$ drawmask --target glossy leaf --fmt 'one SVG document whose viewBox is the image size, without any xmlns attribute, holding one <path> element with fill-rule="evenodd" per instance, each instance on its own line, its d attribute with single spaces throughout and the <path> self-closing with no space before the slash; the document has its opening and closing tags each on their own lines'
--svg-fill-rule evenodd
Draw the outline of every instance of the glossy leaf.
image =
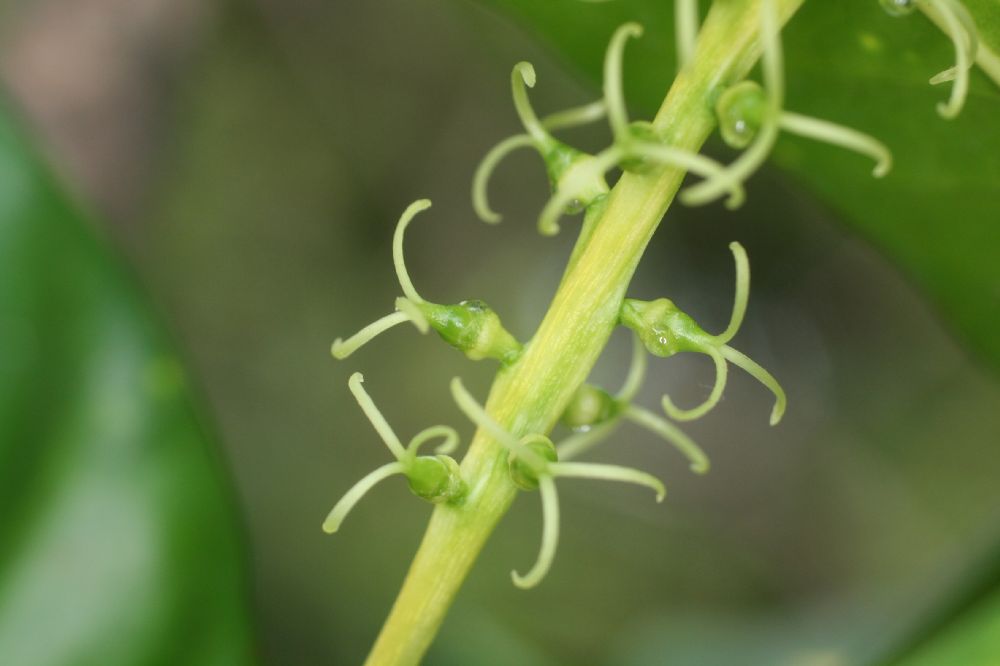
<svg viewBox="0 0 1000 666">
<path fill-rule="evenodd" d="M 931 627 L 926 640 L 920 640 L 900 658 L 891 662 L 898 666 L 934 666 L 959 663 L 963 666 L 993 666 L 1000 654 L 1000 591 L 996 590 L 965 608 L 962 612 L 936 626 Z"/>
<path fill-rule="evenodd" d="M 0 112 L 0 545 L 0 663 L 22 666 L 169 664 L 244 664 L 253 662 L 242 548 L 227 487 L 211 442 L 194 409 L 186 376 L 127 273 L 27 145 L 12 119 Z"/>
<path fill-rule="evenodd" d="M 959 118 L 949 122 L 938 117 L 935 104 L 948 98 L 949 84 L 929 86 L 928 79 L 954 62 L 951 40 L 920 13 L 894 19 L 885 13 L 876 0 L 807 1 L 783 32 L 788 86 L 787 109 L 848 125 L 878 137 L 894 151 L 895 169 L 884 179 L 871 178 L 871 165 L 864 157 L 786 134 L 779 139 L 773 162 L 825 201 L 851 227 L 874 243 L 927 293 L 952 325 L 994 368 L 1000 366 L 1000 263 L 997 259 L 1000 242 L 1000 88 L 980 72 L 974 72 L 969 100 Z M 612 29 L 630 19 L 645 24 L 645 37 L 630 44 L 625 64 L 627 91 L 635 106 L 649 118 L 661 101 L 674 72 L 673 8 L 658 0 L 624 0 L 588 5 L 575 0 L 480 0 L 516 18 L 594 82 L 599 82 L 601 57 Z M 965 4 L 976 17 L 984 43 L 1000 54 L 1000 8 L 994 0 L 967 0 Z"/>
</svg>

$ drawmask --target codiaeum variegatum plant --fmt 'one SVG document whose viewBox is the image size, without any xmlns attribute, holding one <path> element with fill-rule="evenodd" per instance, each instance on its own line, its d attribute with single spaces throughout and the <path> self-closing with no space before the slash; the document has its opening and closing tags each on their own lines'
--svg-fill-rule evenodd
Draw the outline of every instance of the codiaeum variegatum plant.
<svg viewBox="0 0 1000 666">
<path fill-rule="evenodd" d="M 630 22 L 615 30 L 606 52 L 601 100 L 539 118 L 527 93 L 537 82 L 532 64 L 519 62 L 510 74 L 514 107 L 525 131 L 501 141 L 483 158 L 472 179 L 472 208 L 485 223 L 501 221 L 486 195 L 491 176 L 507 154 L 532 147 L 545 163 L 552 194 L 537 217 L 542 235 L 557 234 L 561 216 L 583 213 L 583 225 L 552 304 L 532 339 L 523 345 L 505 329 L 498 314 L 477 299 L 444 306 L 424 300 L 414 288 L 403 259 L 403 236 L 413 217 L 430 206 L 429 200 L 416 201 L 401 214 L 393 241 L 393 260 L 403 296 L 396 300 L 396 310 L 332 346 L 334 358 L 344 359 L 387 329 L 409 321 L 422 333 L 432 329 L 472 360 L 494 359 L 501 365 L 484 405 L 471 396 L 457 377 L 451 383 L 452 398 L 478 429 L 461 464 L 448 455 L 457 449 L 458 437 L 447 425 L 427 428 L 404 447 L 363 389 L 361 374 L 351 376 L 350 389 L 395 459 L 364 477 L 337 503 L 323 527 L 333 533 L 356 502 L 381 479 L 404 474 L 414 494 L 436 505 L 425 537 L 391 613 L 367 661 L 368 665 L 415 664 L 421 659 L 480 549 L 519 491 L 540 491 L 544 521 L 542 543 L 535 565 L 525 574 L 511 573 L 516 586 L 537 586 L 552 565 L 558 540 L 559 508 L 555 480 L 568 477 L 626 482 L 652 488 L 660 501 L 666 492 L 657 477 L 640 470 L 605 463 L 575 462 L 627 421 L 647 429 L 678 449 L 696 474 L 709 471 L 708 456 L 674 422 L 701 418 L 721 402 L 731 362 L 758 380 L 776 397 L 769 421 L 777 425 L 786 409 L 786 393 L 768 371 L 729 345 L 740 328 L 749 299 L 750 268 L 742 245 L 730 244 L 736 263 L 736 293 L 730 323 L 722 333 L 711 335 L 667 297 L 646 302 L 626 297 L 629 281 L 655 228 L 675 198 L 685 205 L 705 205 L 724 197 L 728 208 L 738 208 L 745 199 L 745 182 L 766 160 L 783 131 L 860 153 L 874 161 L 873 176 L 884 177 L 893 165 L 888 147 L 863 131 L 786 110 L 781 28 L 805 0 L 732 0 L 714 3 L 701 25 L 697 0 L 674 0 L 678 73 L 659 113 L 650 121 L 629 120 L 621 82 L 626 41 L 642 36 L 642 26 Z M 931 84 L 952 83 L 949 99 L 937 107 L 943 118 L 957 117 L 967 96 L 969 71 L 977 61 L 1000 83 L 1000 66 L 985 58 L 974 21 L 960 0 L 876 0 L 893 16 L 920 10 L 941 27 L 955 47 L 954 64 L 931 79 Z M 715 364 L 715 384 L 702 404 L 684 409 L 663 395 L 661 414 L 634 404 L 646 371 L 647 354 L 666 358 L 682 352 L 706 354 Z M 631 365 L 622 389 L 614 395 L 585 381 L 616 325 L 631 329 L 635 341 Z M 555 137 L 555 131 L 607 119 L 612 143 L 591 155 Z M 726 165 L 699 153 L 704 142 L 717 129 L 726 144 L 743 152 Z M 418 456 L 419 446 L 437 437 L 443 440 L 435 456 Z M 548 434 L 560 421 L 574 432 L 556 444 Z M 761 82 L 747 78 L 759 59 Z M 607 175 L 617 169 L 622 174 L 610 188 Z M 699 180 L 680 189 L 688 172 Z"/>
</svg>

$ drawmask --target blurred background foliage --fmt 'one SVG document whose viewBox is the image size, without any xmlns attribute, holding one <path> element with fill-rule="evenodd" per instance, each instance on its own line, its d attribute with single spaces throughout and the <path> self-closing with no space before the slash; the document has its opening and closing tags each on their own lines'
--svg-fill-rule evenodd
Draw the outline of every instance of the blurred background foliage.
<svg viewBox="0 0 1000 666">
<path fill-rule="evenodd" d="M 475 221 L 468 198 L 472 169 L 489 146 L 518 129 L 507 90 L 511 64 L 527 58 L 538 68 L 537 108 L 558 109 L 593 98 L 593 84 L 564 64 L 573 57 L 545 49 L 506 14 L 459 1 L 399 0 L 359 3 L 334 0 L 38 0 L 0 3 L 0 70 L 15 107 L 67 187 L 94 212 L 93 229 L 121 249 L 176 341 L 221 447 L 245 527 L 248 556 L 203 540 L 205 562 L 249 566 L 257 649 L 264 664 L 360 663 L 391 603 L 430 511 L 398 482 L 376 489 L 334 538 L 318 529 L 331 504 L 361 475 L 387 460 L 384 448 L 346 391 L 349 372 L 363 370 L 369 391 L 402 436 L 439 421 L 472 430 L 448 399 L 447 380 L 458 373 L 482 394 L 494 368 L 469 362 L 434 339 L 400 328 L 340 365 L 329 359 L 329 342 L 388 311 L 397 292 L 388 246 L 398 212 L 419 196 L 435 200 L 407 238 L 410 269 L 422 293 L 441 302 L 483 297 L 521 339 L 529 337 L 555 287 L 572 238 L 541 239 L 533 228 L 547 186 L 536 156 L 519 153 L 499 174 L 490 192 L 505 224 L 493 228 Z M 907 276 L 841 222 L 854 190 L 833 202 L 815 197 L 786 175 L 770 168 L 754 178 L 744 210 L 674 208 L 654 239 L 630 293 L 641 298 L 669 296 L 711 329 L 725 324 L 732 295 L 731 239 L 747 246 L 755 275 L 748 321 L 734 344 L 772 370 L 792 397 L 785 423 L 768 428 L 769 396 L 747 376 L 734 376 L 724 404 L 688 429 L 714 458 L 710 475 L 694 479 L 677 455 L 639 430 L 625 429 L 600 457 L 654 471 L 666 480 L 671 494 L 661 507 L 629 488 L 563 486 L 563 538 L 554 570 L 540 588 L 526 593 L 511 586 L 508 571 L 532 561 L 541 529 L 537 497 L 523 496 L 493 536 L 426 661 L 431 664 L 721 664 L 829 666 L 875 662 L 931 618 L 999 541 L 1000 387 L 983 359 L 972 355 Z M 656 362 L 642 400 L 653 405 L 663 391 L 692 403 L 708 390 L 710 362 L 682 357 Z M 638 70 L 665 90 L 673 68 L 638 47 L 628 61 L 630 85 L 644 104 Z M 597 383 L 617 387 L 628 359 L 627 337 L 621 335 L 594 372 Z M 31 473 L 8 451 L 37 444 L 1 422 L 3 479 Z M 170 590 L 219 580 L 209 566 L 158 573 Z M 154 607 L 177 609 L 171 595 L 134 587 L 123 593 Z M 968 224 L 997 225 L 996 209 L 979 202 L 960 215 Z M 39 259 L 55 279 L 74 281 L 74 266 L 53 256 Z M 1000 130 L 974 115 L 978 142 L 997 148 Z M 82 614 L 106 604 L 110 592 L 104 588 L 76 600 Z M 901 109 L 886 99 L 886 118 L 913 111 L 933 125 L 933 90 L 926 109 Z M 44 619 L 16 634 L 28 646 L 47 640 Z M 1000 288 L 988 282 L 957 306 L 974 309 Z M 571 136 L 586 148 L 602 146 L 604 132 L 584 129 Z M 4 572 L 0 608 L 21 618 Z M 59 564 L 90 580 L 94 569 L 72 558 Z M 3 340 L 0 358 L 18 359 L 27 351 Z M 834 155 L 830 161 L 867 175 L 866 165 Z M 211 499 L 190 512 L 193 520 L 216 511 Z M 638 16 L 653 23 L 643 43 L 656 41 L 656 16 Z M 892 203 L 887 195 L 881 213 L 895 225 Z M 171 629 L 178 644 L 190 639 L 182 625 Z M 85 525 L 100 539 L 100 517 Z M 114 645 L 120 631 L 98 637 Z"/>
</svg>

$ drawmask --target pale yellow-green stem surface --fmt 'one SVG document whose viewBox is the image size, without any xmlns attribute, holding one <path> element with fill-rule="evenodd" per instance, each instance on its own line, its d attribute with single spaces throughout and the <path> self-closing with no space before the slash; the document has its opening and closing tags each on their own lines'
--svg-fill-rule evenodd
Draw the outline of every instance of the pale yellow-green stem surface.
<svg viewBox="0 0 1000 666">
<path fill-rule="evenodd" d="M 498 372 L 486 403 L 487 413 L 518 438 L 530 433 L 549 433 L 574 393 L 586 379 L 614 330 L 627 286 L 650 239 L 674 197 L 685 174 L 674 168 L 657 168 L 643 174 L 625 173 L 610 193 L 606 208 L 591 230 L 579 240 L 572 261 L 540 327 L 516 363 Z M 410 665 L 419 663 L 433 639 L 453 599 L 487 539 L 519 491 L 510 479 L 507 450 L 480 428 L 460 468 L 470 490 L 462 504 L 437 506 L 398 598 L 366 662 L 368 666 Z M 694 59 L 679 74 L 655 118 L 654 126 L 669 145 L 697 152 L 715 127 L 714 104 L 722 89 L 746 76 L 762 52 L 759 37 L 761 0 L 715 0 L 701 30 Z M 774 0 L 783 23 L 801 6 L 804 0 Z"/>
</svg>

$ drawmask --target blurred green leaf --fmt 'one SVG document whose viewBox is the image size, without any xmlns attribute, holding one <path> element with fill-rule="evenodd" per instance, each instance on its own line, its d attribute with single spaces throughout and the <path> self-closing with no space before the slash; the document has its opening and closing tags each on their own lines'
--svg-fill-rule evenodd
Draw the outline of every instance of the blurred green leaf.
<svg viewBox="0 0 1000 666">
<path fill-rule="evenodd" d="M 29 148 L 10 117 L 0 113 L 0 521 L 0 663 L 21 666 L 176 664 L 241 664 L 253 662 L 242 548 L 227 488 L 211 443 L 198 419 L 184 373 L 128 276 Z"/>
<path fill-rule="evenodd" d="M 991 594 L 980 599 L 963 613 L 938 628 L 929 640 L 922 640 L 902 658 L 892 662 L 898 666 L 939 666 L 952 665 L 973 666 L 994 666 L 1000 658 L 1000 590 L 996 589 Z"/>
<path fill-rule="evenodd" d="M 852 153 L 787 135 L 780 138 L 773 161 L 841 214 L 842 219 L 877 246 L 924 289 L 956 329 L 995 369 L 1000 366 L 1000 261 L 996 260 L 1000 246 L 1000 122 L 1000 89 L 976 70 L 967 104 L 959 119 L 947 122 L 936 115 L 935 104 L 948 98 L 949 85 L 929 86 L 928 79 L 954 62 L 951 40 L 919 13 L 898 19 L 887 15 L 876 0 L 807 1 L 783 33 L 788 83 L 787 108 L 861 129 L 885 141 L 895 153 L 895 168 L 884 180 L 871 178 L 871 163 Z M 674 71 L 673 5 L 656 0 L 624 0 L 594 5 L 571 0 L 479 0 L 516 18 L 595 84 L 599 80 L 603 53 L 612 29 L 626 20 L 637 20 L 646 26 L 645 37 L 628 45 L 625 76 L 628 95 L 649 115 L 659 106 Z M 966 0 L 966 5 L 976 16 L 984 41 L 1000 52 L 1000 11 L 996 0 Z M 539 85 L 545 86 L 545 72 L 540 72 Z"/>
</svg>

